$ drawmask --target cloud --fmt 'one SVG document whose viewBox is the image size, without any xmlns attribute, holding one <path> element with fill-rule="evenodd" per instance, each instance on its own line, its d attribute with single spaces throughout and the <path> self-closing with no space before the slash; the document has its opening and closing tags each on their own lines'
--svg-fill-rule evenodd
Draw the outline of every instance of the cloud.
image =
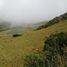
<svg viewBox="0 0 67 67">
<path fill-rule="evenodd" d="M 0 8 L 0 18 L 4 19 L 5 20 L 9 21 L 13 23 L 29 23 L 36 22 L 42 20 L 48 20 L 54 17 L 63 13 L 67 11 L 67 0 L 0 0 L 1 1 L 3 1 L 1 2 L 5 5 L 4 6 Z"/>
</svg>

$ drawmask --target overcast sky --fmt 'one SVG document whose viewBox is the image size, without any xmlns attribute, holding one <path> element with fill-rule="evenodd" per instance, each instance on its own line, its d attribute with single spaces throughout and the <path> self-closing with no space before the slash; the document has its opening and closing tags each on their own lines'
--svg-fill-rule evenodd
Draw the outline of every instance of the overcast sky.
<svg viewBox="0 0 67 67">
<path fill-rule="evenodd" d="M 67 0 L 0 0 L 0 18 L 5 20 L 10 21 L 13 23 L 22 23 L 20 22 L 25 23 L 31 23 L 35 21 L 36 22 L 44 20 L 48 20 L 56 16 L 65 13 L 63 12 L 67 12 Z"/>
</svg>

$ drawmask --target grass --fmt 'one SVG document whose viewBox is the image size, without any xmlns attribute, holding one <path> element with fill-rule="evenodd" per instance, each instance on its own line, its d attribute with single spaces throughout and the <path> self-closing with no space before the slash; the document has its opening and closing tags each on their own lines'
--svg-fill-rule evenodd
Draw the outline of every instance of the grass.
<svg viewBox="0 0 67 67">
<path fill-rule="evenodd" d="M 22 33 L 22 36 L 15 38 L 14 38 L 10 35 L 8 35 L 2 32 L 1 34 L 0 32 L 0 67 L 23 67 L 23 58 L 28 54 L 36 51 L 36 49 L 41 49 L 43 47 L 45 39 L 51 34 L 58 32 L 62 32 L 60 31 L 65 32 L 67 32 L 67 19 L 66 21 L 62 21 L 62 23 L 60 23 L 54 24 L 54 25 L 49 27 L 45 29 L 46 28 L 37 31 L 33 31 L 27 32 Z"/>
</svg>

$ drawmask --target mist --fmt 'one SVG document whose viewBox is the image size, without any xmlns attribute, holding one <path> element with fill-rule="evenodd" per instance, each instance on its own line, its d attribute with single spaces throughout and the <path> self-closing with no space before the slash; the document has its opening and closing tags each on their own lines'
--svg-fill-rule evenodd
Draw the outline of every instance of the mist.
<svg viewBox="0 0 67 67">
<path fill-rule="evenodd" d="M 20 24 L 20 23 L 24 24 L 28 24 L 35 23 L 41 21 L 49 20 L 56 16 L 57 16 L 66 12 L 67 12 L 67 0 L 0 0 L 0 19 L 7 21 L 13 24 Z"/>
</svg>

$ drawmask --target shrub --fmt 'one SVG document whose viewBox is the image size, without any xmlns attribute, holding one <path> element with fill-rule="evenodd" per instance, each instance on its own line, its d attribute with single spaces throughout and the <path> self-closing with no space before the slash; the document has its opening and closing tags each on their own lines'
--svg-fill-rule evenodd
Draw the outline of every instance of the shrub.
<svg viewBox="0 0 67 67">
<path fill-rule="evenodd" d="M 45 51 L 48 51 L 49 53 L 52 53 L 50 55 L 51 56 L 51 61 L 53 62 L 51 64 L 52 64 L 52 67 L 54 65 L 57 65 L 53 67 L 58 67 L 58 66 L 61 67 L 61 65 L 63 65 L 63 67 L 66 67 L 67 65 L 66 63 L 67 63 L 67 52 L 66 49 L 67 49 L 67 33 L 63 33 L 63 32 L 61 32 L 54 35 L 52 35 L 45 41 L 45 45 L 44 45 L 43 51 L 45 52 Z M 58 64 L 60 64 L 58 65 Z M 60 65 L 60 66 L 59 65 Z"/>
<path fill-rule="evenodd" d="M 24 60 L 25 60 L 24 65 L 24 67 L 43 67 L 45 65 L 44 62 L 44 58 L 43 54 L 32 54 L 27 56 L 26 56 Z"/>
<path fill-rule="evenodd" d="M 59 32 L 61 33 L 53 34 L 55 35 L 50 35 L 49 38 L 47 38 L 44 44 L 45 44 L 42 52 L 35 54 L 36 53 L 26 56 L 25 58 L 24 67 L 62 67 L 60 66 L 64 67 L 67 67 L 67 33 Z"/>
</svg>

